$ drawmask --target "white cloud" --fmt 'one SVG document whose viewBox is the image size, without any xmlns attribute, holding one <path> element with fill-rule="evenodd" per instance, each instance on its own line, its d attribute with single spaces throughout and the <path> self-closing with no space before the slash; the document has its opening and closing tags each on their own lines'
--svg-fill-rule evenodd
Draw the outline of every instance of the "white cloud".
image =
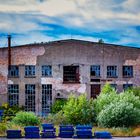
<svg viewBox="0 0 140 140">
<path fill-rule="evenodd" d="M 132 26 L 140 26 L 140 0 L 19 0 L 0 0 L 0 32 L 9 33 L 24 33 L 22 34 L 30 33 L 31 37 L 32 38 L 27 41 L 31 41 L 40 38 L 42 33 L 34 32 L 36 30 L 52 30 L 51 28 L 46 26 L 42 26 L 41 23 L 47 23 L 59 25 L 69 28 L 79 29 L 84 30 L 88 32 L 94 32 L 101 33 L 107 31 L 116 31 L 120 37 L 128 35 L 128 37 L 120 40 L 126 43 L 129 37 L 128 42 L 132 41 L 136 41 L 138 44 L 137 38 L 140 34 L 133 29 L 132 31 Z M 47 36 L 42 35 L 42 40 L 46 40 L 46 37 Z M 92 39 L 92 37 L 86 37 L 88 39 Z M 131 36 L 131 32 L 133 32 L 133 36 Z M 86 38 L 81 36 L 78 38 Z M 66 35 L 62 36 L 59 36 L 63 38 Z M 121 32 L 125 32 L 125 34 Z M 34 34 L 33 36 L 32 31 Z"/>
</svg>

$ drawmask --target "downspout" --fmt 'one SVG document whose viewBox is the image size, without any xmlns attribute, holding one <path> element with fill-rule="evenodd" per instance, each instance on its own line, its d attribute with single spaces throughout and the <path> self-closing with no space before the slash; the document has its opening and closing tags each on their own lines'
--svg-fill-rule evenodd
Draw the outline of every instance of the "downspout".
<svg viewBox="0 0 140 140">
<path fill-rule="evenodd" d="M 8 35 L 8 69 L 11 64 L 11 35 Z"/>
<path fill-rule="evenodd" d="M 11 35 L 9 35 L 7 36 L 8 40 L 8 67 L 6 68 L 8 68 L 7 81 L 7 104 L 8 102 L 8 81 L 9 71 L 11 63 Z"/>
</svg>

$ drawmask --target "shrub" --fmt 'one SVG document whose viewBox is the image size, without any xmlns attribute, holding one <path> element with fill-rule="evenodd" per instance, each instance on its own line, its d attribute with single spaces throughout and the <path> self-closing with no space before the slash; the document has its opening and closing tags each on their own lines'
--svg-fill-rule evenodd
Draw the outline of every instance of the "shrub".
<svg viewBox="0 0 140 140">
<path fill-rule="evenodd" d="M 104 94 L 100 94 L 97 98 L 97 99 L 94 100 L 95 108 L 96 115 L 98 116 L 99 113 L 108 105 L 113 102 L 115 102 L 115 100 L 119 100 L 119 97 L 117 96 L 119 96 L 114 89 L 112 92 Z"/>
<path fill-rule="evenodd" d="M 95 110 L 97 117 L 99 113 L 107 106 L 111 103 L 119 102 L 119 101 L 132 103 L 134 106 L 135 107 L 140 109 L 140 103 L 139 99 L 140 99 L 139 97 L 134 95 L 132 91 L 128 90 L 125 91 L 119 94 L 114 90 L 112 90 L 112 92 L 104 94 L 100 94 L 94 102 L 95 106 Z"/>
<path fill-rule="evenodd" d="M 127 91 L 120 93 L 118 97 L 119 97 L 118 100 L 118 101 L 127 102 L 133 104 L 134 108 L 136 108 L 140 109 L 140 98 L 139 97 L 134 95 L 133 92 Z"/>
<path fill-rule="evenodd" d="M 133 104 L 129 102 L 119 101 L 120 102 L 112 103 L 109 105 L 103 110 L 99 113 L 97 120 L 98 120 L 98 124 L 101 126 L 106 127 L 127 127 L 136 125 L 140 123 L 140 109 L 136 108 L 135 108 Z"/>
<path fill-rule="evenodd" d="M 62 110 L 63 106 L 65 105 L 67 100 L 65 99 L 60 99 L 56 100 L 52 106 L 51 111 L 51 112 L 55 114 L 56 113 Z"/>
<path fill-rule="evenodd" d="M 112 86 L 108 83 L 106 83 L 103 87 L 100 94 L 108 94 L 114 92 L 115 92 L 115 88 L 111 87 Z"/>
<path fill-rule="evenodd" d="M 134 95 L 139 97 L 140 99 L 140 87 L 134 87 L 130 89 L 128 89 L 128 92 L 132 92 Z"/>
<path fill-rule="evenodd" d="M 15 115 L 16 113 L 24 109 L 23 107 L 15 106 L 10 106 L 7 104 L 3 104 L 0 108 L 1 109 L 5 110 L 4 111 L 4 113 L 2 119 L 4 122 L 12 120 L 12 119 Z"/>
<path fill-rule="evenodd" d="M 46 120 L 48 123 L 52 123 L 56 125 L 65 124 L 67 124 L 66 118 L 65 118 L 62 110 L 60 111 L 55 114 L 49 114 L 46 119 Z"/>
<path fill-rule="evenodd" d="M 4 136 L 7 129 L 7 127 L 5 123 L 0 123 L 0 136 Z"/>
<path fill-rule="evenodd" d="M 92 99 L 88 100 L 86 97 L 86 95 L 82 95 L 78 97 L 72 96 L 71 95 L 63 109 L 64 115 L 65 116 L 68 123 L 76 125 L 77 124 L 88 124 L 93 123 L 95 119 L 94 116 L 94 110 L 93 101 Z"/>
<path fill-rule="evenodd" d="M 17 124 L 21 126 L 35 125 L 39 125 L 40 123 L 40 119 L 32 112 L 18 112 L 14 118 L 12 119 L 12 123 Z"/>
</svg>

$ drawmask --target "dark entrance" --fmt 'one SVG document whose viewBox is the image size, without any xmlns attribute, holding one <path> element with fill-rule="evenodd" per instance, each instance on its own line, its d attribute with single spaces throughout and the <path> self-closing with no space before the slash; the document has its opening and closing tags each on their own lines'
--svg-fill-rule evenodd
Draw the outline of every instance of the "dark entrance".
<svg viewBox="0 0 140 140">
<path fill-rule="evenodd" d="M 101 84 L 93 84 L 95 85 L 91 85 L 91 98 L 95 98 L 99 95 L 101 90 L 100 85 Z"/>
</svg>

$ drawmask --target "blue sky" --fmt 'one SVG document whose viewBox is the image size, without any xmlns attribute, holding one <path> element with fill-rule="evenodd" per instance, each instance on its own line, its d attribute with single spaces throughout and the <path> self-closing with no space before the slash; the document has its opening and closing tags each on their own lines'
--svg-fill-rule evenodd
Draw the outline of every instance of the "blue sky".
<svg viewBox="0 0 140 140">
<path fill-rule="evenodd" d="M 44 42 L 62 39 L 69 39 L 69 38 L 86 40 L 93 41 L 97 42 L 101 37 L 105 43 L 117 44 L 122 45 L 138 47 L 140 48 L 140 0 L 0 0 L 0 47 L 7 47 L 7 42 L 6 38 L 7 34 L 12 34 L 12 45 L 17 45 L 38 42 Z"/>
</svg>

